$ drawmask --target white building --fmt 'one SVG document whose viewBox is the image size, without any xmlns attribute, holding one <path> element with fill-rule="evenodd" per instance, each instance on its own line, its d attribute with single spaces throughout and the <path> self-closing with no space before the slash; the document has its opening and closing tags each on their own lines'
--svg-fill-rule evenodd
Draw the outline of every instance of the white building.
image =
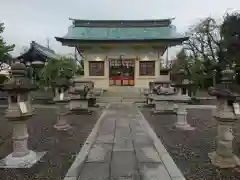
<svg viewBox="0 0 240 180">
<path fill-rule="evenodd" d="M 169 75 L 161 75 L 160 70 L 160 63 L 162 56 L 168 47 L 179 45 L 188 38 L 176 33 L 176 28 L 171 23 L 172 19 L 150 20 L 81 20 L 71 19 L 73 23 L 68 29 L 67 35 L 60 37 L 56 37 L 56 40 L 61 42 L 65 46 L 75 47 L 79 53 L 84 59 L 84 79 L 94 81 L 97 88 L 102 88 L 106 89 L 110 86 L 133 86 L 141 88 L 147 88 L 149 81 L 157 80 L 169 80 Z"/>
</svg>

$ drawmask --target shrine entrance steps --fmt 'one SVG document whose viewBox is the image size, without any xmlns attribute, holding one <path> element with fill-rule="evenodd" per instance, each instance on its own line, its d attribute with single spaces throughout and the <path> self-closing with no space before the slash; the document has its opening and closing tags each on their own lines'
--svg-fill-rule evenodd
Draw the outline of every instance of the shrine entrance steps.
<svg viewBox="0 0 240 180">
<path fill-rule="evenodd" d="M 142 179 L 147 180 L 185 180 L 182 174 L 163 145 L 147 122 L 136 105 L 129 103 L 110 103 L 103 112 L 92 132 L 89 136 L 85 144 L 82 148 L 80 153 L 77 156 L 73 164 L 66 175 L 65 180 L 83 180 L 87 179 L 96 180 L 105 180 L 114 179 L 118 180 L 122 179 L 133 180 L 138 180 Z"/>
<path fill-rule="evenodd" d="M 139 88 L 137 88 L 129 86 L 112 86 L 108 88 L 108 90 L 99 97 L 98 96 L 98 101 L 101 102 L 106 102 L 104 103 L 113 102 L 133 102 L 131 103 L 138 102 L 144 102 L 144 97 L 143 93 L 141 93 Z"/>
</svg>

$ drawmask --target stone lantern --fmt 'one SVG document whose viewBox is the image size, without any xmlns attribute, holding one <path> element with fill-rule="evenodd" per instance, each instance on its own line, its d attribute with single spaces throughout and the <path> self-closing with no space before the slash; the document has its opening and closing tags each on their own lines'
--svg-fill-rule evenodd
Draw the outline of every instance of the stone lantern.
<svg viewBox="0 0 240 180">
<path fill-rule="evenodd" d="M 177 93 L 175 97 L 174 102 L 176 104 L 175 108 L 176 106 L 177 121 L 175 125 L 176 128 L 182 130 L 186 130 L 188 131 L 196 129 L 189 124 L 188 125 L 187 118 L 187 110 L 186 106 L 191 99 L 188 95 L 188 91 L 189 87 L 193 85 L 189 80 L 185 78 L 185 73 L 183 69 L 180 69 L 178 73 L 174 74 L 178 76 L 178 78 L 175 84 L 172 84 L 172 87 L 174 87 L 177 89 Z M 184 95 L 182 91 L 183 87 L 184 88 L 186 89 L 186 93 Z"/>
<path fill-rule="evenodd" d="M 181 68 L 178 72 L 173 73 L 171 74 L 176 76 L 176 78 L 174 84 L 171 85 L 171 86 L 176 88 L 177 89 L 177 93 L 178 95 L 182 95 L 182 90 L 183 86 L 182 86 L 184 79 L 185 73 L 184 69 Z"/>
<path fill-rule="evenodd" d="M 36 81 L 37 79 L 37 70 L 42 69 L 45 65 L 45 63 L 44 62 L 39 60 L 37 60 L 30 62 L 26 62 L 26 66 L 27 65 L 30 71 L 31 67 L 33 71 L 31 75 L 33 77 L 31 77 L 33 81 Z"/>
<path fill-rule="evenodd" d="M 88 109 L 89 105 L 89 98 L 91 98 L 91 88 L 90 86 L 89 88 L 89 84 L 83 81 L 74 81 L 74 86 L 70 89 L 69 94 L 71 94 L 70 110 L 75 113 L 80 114 L 93 114 L 91 113 L 93 112 Z M 90 84 L 91 87 L 93 85 L 91 84 Z"/>
<path fill-rule="evenodd" d="M 57 118 L 57 123 L 53 126 L 58 130 L 67 130 L 71 128 L 71 127 L 68 123 L 66 117 L 67 114 L 68 116 L 69 111 L 67 107 L 70 101 L 70 97 L 68 97 L 68 89 L 71 84 L 70 80 L 64 77 L 62 77 L 60 76 L 56 81 L 52 82 L 52 86 L 54 89 L 55 95 L 53 100 L 57 106 L 56 110 Z"/>
<path fill-rule="evenodd" d="M 29 168 L 39 160 L 44 154 L 44 152 L 35 152 L 28 149 L 28 134 L 26 121 L 33 115 L 32 108 L 30 102 L 29 92 L 37 89 L 37 86 L 31 82 L 27 75 L 27 70 L 26 66 L 22 63 L 18 62 L 19 63 L 13 63 L 11 67 L 12 77 L 4 83 L 2 87 L 1 86 L 2 91 L 8 92 L 8 108 L 6 111 L 5 117 L 12 122 L 13 130 L 12 141 L 13 139 L 13 152 L 4 159 L 2 160 L 1 167 L 8 168 Z"/>
<path fill-rule="evenodd" d="M 76 80 L 74 81 L 75 87 L 76 88 L 78 89 L 79 87 L 80 89 L 85 86 L 87 89 L 86 95 L 86 99 L 88 99 L 88 107 L 98 107 L 98 105 L 96 103 L 96 98 L 94 92 L 94 82 L 92 81 L 80 80 Z M 83 96 L 83 94 L 80 95 Z"/>
<path fill-rule="evenodd" d="M 209 157 L 212 163 L 213 164 L 220 168 L 233 168 L 240 164 L 240 161 L 237 156 L 233 154 L 233 141 L 234 137 L 233 135 L 232 128 L 236 121 L 239 117 L 240 113 L 239 105 L 237 101 L 240 96 L 240 94 L 236 92 L 240 88 L 235 84 L 233 83 L 234 79 L 235 73 L 229 66 L 226 66 L 226 69 L 221 72 L 222 76 L 221 80 L 221 84 L 219 84 L 214 87 L 210 87 L 208 91 L 210 95 L 217 97 L 217 106 L 213 116 L 216 121 L 217 125 L 216 151 L 209 153 Z"/>
<path fill-rule="evenodd" d="M 146 101 L 147 105 L 151 106 L 155 106 L 154 97 L 159 95 L 161 94 L 162 96 L 161 89 L 161 88 L 166 89 L 171 89 L 170 84 L 171 86 L 171 82 L 170 81 L 154 80 L 156 81 L 149 82 L 149 91 L 144 94 Z"/>
<path fill-rule="evenodd" d="M 160 75 L 168 76 L 171 77 L 169 76 L 171 69 L 170 67 L 169 67 L 161 67 L 160 70 Z M 169 80 L 171 79 L 166 79 Z"/>
</svg>

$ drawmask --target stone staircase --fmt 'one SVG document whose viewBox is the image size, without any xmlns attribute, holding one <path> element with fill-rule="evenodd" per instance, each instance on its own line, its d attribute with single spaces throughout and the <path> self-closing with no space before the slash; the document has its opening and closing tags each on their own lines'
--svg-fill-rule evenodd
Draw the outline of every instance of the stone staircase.
<svg viewBox="0 0 240 180">
<path fill-rule="evenodd" d="M 119 87 L 109 87 L 109 89 L 104 93 L 101 96 L 97 97 L 97 101 L 100 102 L 108 103 L 109 102 L 128 102 L 132 103 L 137 102 L 144 102 L 144 96 L 141 92 L 140 89 L 133 87 L 125 86 L 121 86 Z"/>
</svg>

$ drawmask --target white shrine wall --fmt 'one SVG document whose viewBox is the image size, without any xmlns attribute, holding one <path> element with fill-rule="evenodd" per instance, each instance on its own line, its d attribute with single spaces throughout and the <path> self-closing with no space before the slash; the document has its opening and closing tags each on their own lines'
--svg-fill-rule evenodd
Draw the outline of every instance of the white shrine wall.
<svg viewBox="0 0 240 180">
<path fill-rule="evenodd" d="M 107 49 L 96 48 L 89 50 L 85 50 L 83 54 L 84 56 L 84 79 L 93 81 L 95 83 L 95 87 L 98 88 L 108 89 L 109 87 L 109 63 L 108 58 L 117 59 L 121 56 L 126 59 L 131 58 L 135 58 L 135 87 L 140 88 L 148 88 L 148 84 L 149 82 L 157 79 L 160 80 L 169 80 L 169 76 L 167 75 L 160 75 L 160 64 L 162 51 L 161 50 L 157 51 L 151 48 L 146 48 L 137 50 L 133 48 L 129 47 L 123 47 L 119 48 L 115 48 Z M 155 75 L 153 76 L 140 76 L 139 73 L 139 61 L 155 61 Z M 104 76 L 89 76 L 89 61 L 104 61 Z M 138 61 L 137 59 L 138 56 Z"/>
</svg>

